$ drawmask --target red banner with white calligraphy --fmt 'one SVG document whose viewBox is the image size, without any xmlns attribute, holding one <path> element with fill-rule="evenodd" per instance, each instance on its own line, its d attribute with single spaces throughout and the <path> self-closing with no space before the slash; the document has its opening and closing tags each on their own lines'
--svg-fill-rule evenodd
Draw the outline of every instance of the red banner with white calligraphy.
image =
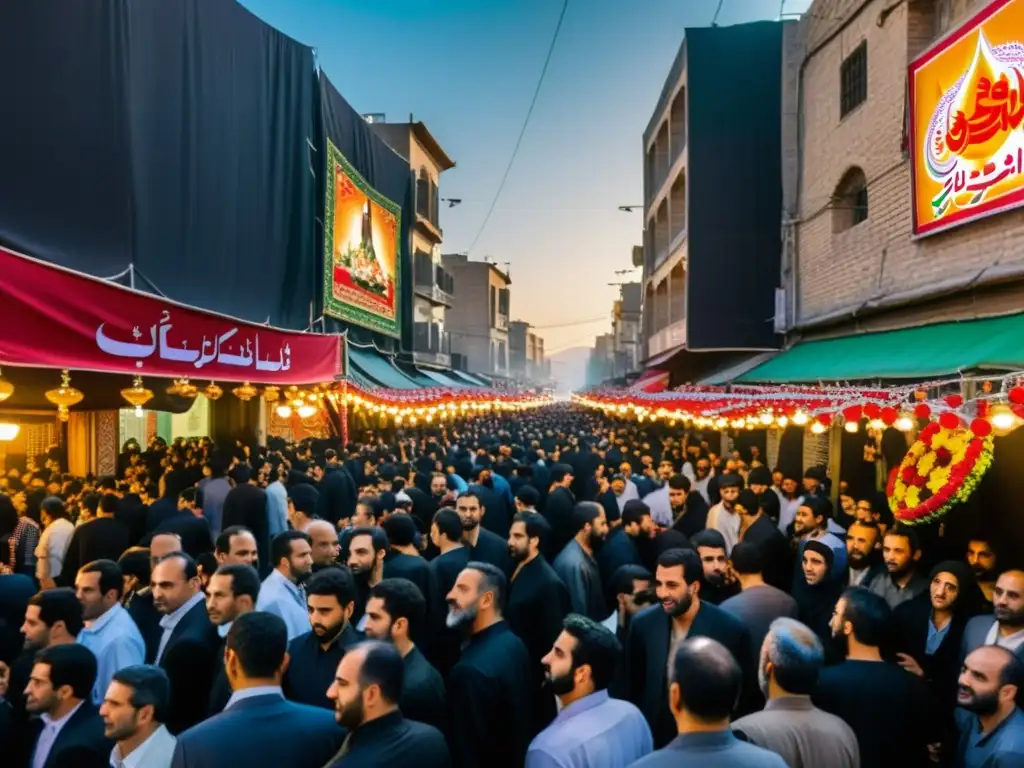
<svg viewBox="0 0 1024 768">
<path fill-rule="evenodd" d="M 340 337 L 283 330 L 242 321 L 186 306 L 0 249 L 0 365 L 30 366 L 117 373 L 285 385 L 330 382 L 342 373 L 343 346 Z"/>
</svg>

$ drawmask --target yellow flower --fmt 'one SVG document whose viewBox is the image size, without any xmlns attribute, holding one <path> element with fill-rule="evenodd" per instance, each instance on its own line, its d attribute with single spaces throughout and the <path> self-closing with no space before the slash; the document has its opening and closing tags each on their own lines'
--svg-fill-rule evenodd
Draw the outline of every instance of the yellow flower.
<svg viewBox="0 0 1024 768">
<path fill-rule="evenodd" d="M 919 489 L 912 486 L 907 489 L 904 500 L 909 508 L 917 507 L 920 503 Z"/>
<path fill-rule="evenodd" d="M 928 452 L 918 461 L 917 466 L 918 473 L 923 476 L 927 476 L 934 469 L 936 458 L 936 454 L 933 452 Z"/>
<path fill-rule="evenodd" d="M 951 472 L 951 467 L 940 467 L 934 469 L 930 475 L 927 484 L 928 489 L 932 491 L 933 494 L 937 493 L 948 484 Z"/>
</svg>

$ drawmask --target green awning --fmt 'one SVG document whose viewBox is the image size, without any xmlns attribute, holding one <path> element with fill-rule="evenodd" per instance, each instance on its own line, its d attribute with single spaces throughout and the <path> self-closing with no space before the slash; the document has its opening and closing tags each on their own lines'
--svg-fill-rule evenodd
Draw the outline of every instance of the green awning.
<svg viewBox="0 0 1024 768">
<path fill-rule="evenodd" d="M 348 344 L 348 357 L 349 363 L 356 373 L 375 381 L 382 387 L 394 389 L 419 389 L 421 385 L 409 379 L 391 364 L 390 360 L 373 348 L 363 348 Z"/>
<path fill-rule="evenodd" d="M 452 373 L 449 371 L 440 371 L 428 368 L 419 368 L 420 372 L 440 385 L 455 388 L 467 388 L 470 386 L 464 382 L 446 374 Z"/>
<path fill-rule="evenodd" d="M 788 350 L 738 377 L 735 381 L 743 383 L 793 383 L 802 382 L 901 379 L 919 380 L 982 369 L 1024 370 L 1024 313 L 1006 316 L 959 322 L 947 322 L 911 328 L 799 343 Z"/>
</svg>

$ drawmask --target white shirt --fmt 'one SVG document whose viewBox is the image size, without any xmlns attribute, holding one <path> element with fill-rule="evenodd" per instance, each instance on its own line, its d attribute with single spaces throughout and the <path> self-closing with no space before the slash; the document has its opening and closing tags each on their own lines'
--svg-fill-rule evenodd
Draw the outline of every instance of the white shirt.
<svg viewBox="0 0 1024 768">
<path fill-rule="evenodd" d="M 618 628 L 618 615 L 617 611 L 613 611 L 611 615 L 601 623 L 606 628 L 614 634 L 617 634 Z"/>
<path fill-rule="evenodd" d="M 110 760 L 111 768 L 170 768 L 176 744 L 176 739 L 167 729 L 165 725 L 161 725 L 141 744 L 126 757 L 122 758 L 120 754 L 120 746 L 116 744 L 111 753 Z"/>
<path fill-rule="evenodd" d="M 672 509 L 669 499 L 669 489 L 666 484 L 660 488 L 648 494 L 644 497 L 643 501 L 650 508 L 652 520 L 657 524 L 663 526 L 671 526 L 673 519 Z"/>
<path fill-rule="evenodd" d="M 1019 647 L 1024 644 L 1024 629 L 1018 632 L 1008 636 L 1001 636 L 999 633 L 999 621 L 993 623 L 986 637 L 985 642 L 986 645 L 996 645 L 1015 653 Z"/>
<path fill-rule="evenodd" d="M 787 534 L 788 526 L 793 522 L 797 510 L 803 501 L 803 496 L 800 496 L 795 499 L 789 500 L 784 498 L 780 499 L 780 514 L 778 526 L 782 533 Z"/>
<path fill-rule="evenodd" d="M 702 479 L 697 480 L 696 482 L 692 483 L 692 489 L 700 494 L 709 505 L 711 502 L 708 487 L 712 475 L 709 474 Z"/>
<path fill-rule="evenodd" d="M 48 760 L 50 752 L 58 737 L 60 732 L 69 720 L 82 705 L 85 701 L 81 701 L 75 707 L 59 720 L 53 720 L 47 713 L 41 716 L 43 726 L 36 743 L 32 761 L 32 768 L 43 768 Z"/>
<path fill-rule="evenodd" d="M 861 586 L 865 577 L 870 569 L 869 565 L 864 567 L 865 568 L 857 569 L 850 567 L 849 570 L 848 586 L 852 587 L 857 586 Z"/>
<path fill-rule="evenodd" d="M 726 554 L 728 555 L 739 540 L 740 517 L 737 513 L 728 510 L 721 501 L 709 509 L 706 528 L 718 530 L 722 534 L 726 545 Z"/>
<path fill-rule="evenodd" d="M 41 580 L 47 575 L 43 566 L 48 564 L 49 576 L 53 580 L 61 574 L 63 564 L 75 527 L 67 518 L 58 518 L 52 522 L 42 531 L 35 553 L 37 559 L 36 568 L 36 577 Z"/>
<path fill-rule="evenodd" d="M 181 606 L 170 614 L 163 617 L 160 621 L 160 625 L 163 631 L 155 659 L 153 664 L 159 665 L 172 633 L 175 628 L 189 611 L 193 607 L 198 603 L 203 602 L 204 596 L 202 592 L 198 592 Z"/>
</svg>

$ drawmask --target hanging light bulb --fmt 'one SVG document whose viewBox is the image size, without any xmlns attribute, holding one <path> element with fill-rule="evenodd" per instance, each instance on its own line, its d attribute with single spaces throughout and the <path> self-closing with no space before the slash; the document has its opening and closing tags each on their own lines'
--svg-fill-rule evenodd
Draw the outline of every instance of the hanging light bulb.
<svg viewBox="0 0 1024 768">
<path fill-rule="evenodd" d="M 799 426 L 803 426 L 807 424 L 809 420 L 808 415 L 803 411 L 797 411 L 794 415 L 792 420 L 794 425 Z"/>
<path fill-rule="evenodd" d="M 285 419 L 290 418 L 292 414 L 292 410 L 291 406 L 286 403 L 282 403 L 276 407 L 276 413 L 280 418 Z"/>
<path fill-rule="evenodd" d="M 1006 405 L 1000 405 L 992 408 L 988 418 L 992 425 L 994 434 L 998 436 L 1004 436 L 1010 433 L 1019 423 L 1018 417 Z"/>
<path fill-rule="evenodd" d="M 781 429 L 785 429 L 789 422 L 789 419 L 785 415 L 781 415 L 776 418 L 776 422 L 777 426 Z"/>
<path fill-rule="evenodd" d="M 308 419 L 316 414 L 317 410 L 313 405 L 305 404 L 298 407 L 297 412 L 301 419 Z"/>
<path fill-rule="evenodd" d="M 884 430 L 886 427 L 885 423 L 880 419 L 874 419 L 869 422 L 869 427 L 874 430 Z"/>
<path fill-rule="evenodd" d="M 823 434 L 827 428 L 821 422 L 815 421 L 811 426 L 811 432 L 814 434 Z"/>
<path fill-rule="evenodd" d="M 893 425 L 896 429 L 902 432 L 910 432 L 914 427 L 914 421 L 912 417 L 904 413 L 897 418 Z"/>
<path fill-rule="evenodd" d="M 762 424 L 766 426 L 771 425 L 773 421 L 773 417 L 770 412 L 766 412 L 761 415 L 760 420 Z"/>
<path fill-rule="evenodd" d="M 844 429 L 849 433 L 856 433 L 859 428 L 859 424 L 855 421 L 847 421 L 844 426 Z"/>
</svg>

